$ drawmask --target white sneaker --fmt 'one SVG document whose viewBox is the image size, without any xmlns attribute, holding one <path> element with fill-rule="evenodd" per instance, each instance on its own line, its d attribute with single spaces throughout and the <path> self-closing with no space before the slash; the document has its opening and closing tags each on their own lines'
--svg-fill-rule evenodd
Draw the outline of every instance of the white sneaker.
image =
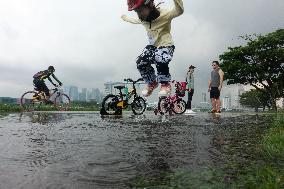
<svg viewBox="0 0 284 189">
<path fill-rule="evenodd" d="M 190 109 L 188 110 L 186 110 L 185 114 L 195 114 L 197 113 Z"/>
<path fill-rule="evenodd" d="M 159 97 L 163 97 L 166 96 L 166 97 L 170 95 L 171 93 L 171 85 L 169 84 L 161 84 L 161 89 L 159 93 L 158 94 Z"/>
<path fill-rule="evenodd" d="M 144 97 L 149 97 L 152 93 L 158 86 L 158 83 L 156 82 L 153 83 L 148 85 L 147 86 L 144 90 L 141 91 L 143 92 L 141 92 Z"/>
</svg>

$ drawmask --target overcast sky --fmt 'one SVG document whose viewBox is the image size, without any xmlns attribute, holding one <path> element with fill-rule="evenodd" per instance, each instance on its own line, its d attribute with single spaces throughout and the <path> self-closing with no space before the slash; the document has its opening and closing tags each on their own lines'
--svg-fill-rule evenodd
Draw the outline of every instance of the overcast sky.
<svg viewBox="0 0 284 189">
<path fill-rule="evenodd" d="M 147 38 L 144 28 L 139 25 L 133 25 L 124 22 L 119 18 L 123 14 L 135 15 L 127 12 L 126 0 L 114 0 L 110 1 L 98 0 L 0 0 L 0 96 L 8 96 L 19 97 L 25 90 L 32 89 L 32 77 L 37 71 L 45 69 L 49 65 L 54 65 L 56 69 L 56 75 L 66 85 L 75 85 L 82 87 L 103 89 L 103 83 L 107 81 L 120 81 L 126 77 L 138 78 L 139 74 L 136 68 L 135 59 L 147 43 Z M 230 46 L 235 46 L 242 43 L 237 37 L 246 34 L 271 32 L 284 27 L 284 0 L 219 0 L 215 1 L 203 0 L 184 0 L 185 14 L 174 20 L 172 24 L 172 32 L 176 47 L 174 58 L 170 65 L 173 79 L 183 80 L 188 65 L 192 64 L 196 66 L 197 99 L 201 96 L 201 91 L 205 91 L 207 87 L 207 82 L 211 67 L 211 61 L 215 59 Z M 165 0 L 163 7 L 172 7 L 172 0 Z"/>
</svg>

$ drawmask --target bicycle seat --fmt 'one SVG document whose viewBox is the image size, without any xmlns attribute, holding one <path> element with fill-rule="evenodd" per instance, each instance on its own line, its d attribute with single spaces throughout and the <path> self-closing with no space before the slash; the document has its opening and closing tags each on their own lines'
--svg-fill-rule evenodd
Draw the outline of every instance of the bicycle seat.
<svg viewBox="0 0 284 189">
<path fill-rule="evenodd" d="M 126 87 L 124 86 L 116 86 L 113 88 L 120 90 L 124 89 Z"/>
</svg>

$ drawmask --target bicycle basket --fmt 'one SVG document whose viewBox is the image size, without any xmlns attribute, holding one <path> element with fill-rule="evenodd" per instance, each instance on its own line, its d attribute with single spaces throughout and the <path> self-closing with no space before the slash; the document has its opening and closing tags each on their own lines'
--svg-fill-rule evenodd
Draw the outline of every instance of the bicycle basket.
<svg viewBox="0 0 284 189">
<path fill-rule="evenodd" d="M 185 95 L 186 88 L 187 84 L 186 82 L 178 82 L 176 85 L 176 94 L 180 97 L 184 97 Z"/>
</svg>

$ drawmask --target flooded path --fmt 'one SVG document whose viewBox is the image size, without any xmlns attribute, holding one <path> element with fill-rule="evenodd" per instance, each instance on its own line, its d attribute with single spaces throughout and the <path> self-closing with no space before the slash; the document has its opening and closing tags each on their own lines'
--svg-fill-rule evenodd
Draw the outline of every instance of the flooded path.
<svg viewBox="0 0 284 189">
<path fill-rule="evenodd" d="M 167 118 L 157 117 L 148 112 L 145 116 L 137 117 L 127 114 L 122 118 L 113 119 L 109 118 L 102 119 L 99 114 L 26 113 L 28 114 L 12 114 L 0 117 L 0 189 L 21 188 L 25 189 L 54 188 L 78 188 L 82 189 L 93 188 L 111 189 L 128 188 L 133 179 L 140 177 L 154 177 L 164 172 L 170 172 L 180 170 L 198 171 L 210 165 L 221 166 L 234 157 L 243 162 L 250 157 L 250 149 L 255 147 L 258 140 L 272 120 L 272 115 L 224 114 L 218 117 L 203 113 L 192 116 L 175 116 Z"/>
</svg>

